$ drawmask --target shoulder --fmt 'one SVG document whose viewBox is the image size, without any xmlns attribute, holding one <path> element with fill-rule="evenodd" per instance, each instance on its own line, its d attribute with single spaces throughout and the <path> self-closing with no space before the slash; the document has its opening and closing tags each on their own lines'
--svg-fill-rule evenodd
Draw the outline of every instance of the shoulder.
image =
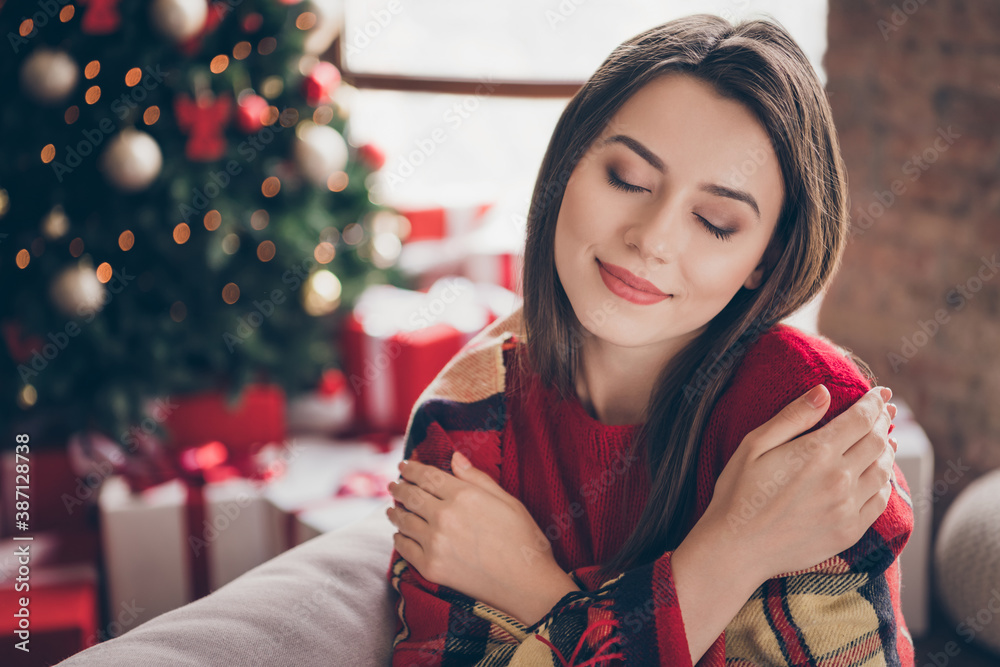
<svg viewBox="0 0 1000 667">
<path fill-rule="evenodd" d="M 826 414 L 810 431 L 817 429 L 848 408 L 872 387 L 870 381 L 849 355 L 849 351 L 820 335 L 806 333 L 790 325 L 778 323 L 747 345 L 742 355 L 736 355 L 738 366 L 712 412 L 708 427 L 722 440 L 719 444 L 725 452 L 726 459 L 748 433 L 767 421 L 790 403 L 818 384 L 825 384 L 831 395 L 831 404 Z"/>
<path fill-rule="evenodd" d="M 404 457 L 409 457 L 415 448 L 427 439 L 427 430 L 432 427 L 447 433 L 477 433 L 502 431 L 506 422 L 506 387 L 508 379 L 508 351 L 512 349 L 521 332 L 521 307 L 513 312 L 496 319 L 466 343 L 445 366 L 419 396 L 411 411 L 406 432 Z"/>
</svg>

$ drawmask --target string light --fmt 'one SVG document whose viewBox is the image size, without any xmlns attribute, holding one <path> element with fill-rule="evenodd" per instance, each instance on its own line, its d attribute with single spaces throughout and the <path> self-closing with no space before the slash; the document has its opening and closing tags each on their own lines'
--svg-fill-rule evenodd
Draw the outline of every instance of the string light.
<svg viewBox="0 0 1000 667">
<path fill-rule="evenodd" d="M 170 316 L 172 320 L 178 323 L 182 322 L 185 318 L 187 313 L 185 304 L 181 301 L 176 301 L 171 305 L 170 312 Z"/>
<path fill-rule="evenodd" d="M 271 198 L 278 194 L 281 186 L 280 181 L 276 176 L 270 176 L 263 181 L 262 186 L 262 194 L 266 197 Z"/>
<path fill-rule="evenodd" d="M 222 297 L 225 303 L 231 305 L 237 302 L 240 296 L 240 289 L 235 283 L 231 282 L 225 285 L 222 291 Z"/>
<path fill-rule="evenodd" d="M 139 83 L 141 79 L 142 75 L 142 71 L 139 67 L 134 67 L 127 71 L 125 78 L 125 82 L 128 87 L 133 87 Z"/>
<path fill-rule="evenodd" d="M 134 244 L 134 234 L 129 230 L 124 230 L 119 236 L 118 243 L 121 250 L 126 251 L 130 250 Z"/>
<path fill-rule="evenodd" d="M 203 220 L 206 230 L 211 231 L 218 229 L 221 223 L 221 215 L 218 211 L 213 209 L 206 213 Z"/>
<path fill-rule="evenodd" d="M 233 53 L 234 60 L 244 60 L 250 53 L 252 49 L 251 44 L 247 41 L 241 41 L 234 46 Z"/>
<path fill-rule="evenodd" d="M 269 240 L 265 240 L 258 245 L 257 254 L 258 259 L 263 262 L 267 262 L 274 258 L 276 248 L 273 242 Z"/>
<path fill-rule="evenodd" d="M 173 231 L 173 240 L 178 244 L 183 244 L 189 240 L 190 236 L 190 229 L 188 225 L 182 222 L 176 225 Z"/>
<path fill-rule="evenodd" d="M 102 283 L 107 283 L 111 279 L 113 272 L 111 265 L 107 262 L 103 262 L 98 267 L 96 271 L 97 279 Z"/>
<path fill-rule="evenodd" d="M 336 254 L 335 247 L 330 242 L 322 242 L 316 246 L 314 250 L 314 257 L 319 264 L 326 264 L 333 260 Z"/>
<path fill-rule="evenodd" d="M 264 209 L 258 209 L 252 213 L 250 223 L 252 228 L 256 230 L 262 230 L 266 228 L 269 223 L 269 213 Z"/>
</svg>

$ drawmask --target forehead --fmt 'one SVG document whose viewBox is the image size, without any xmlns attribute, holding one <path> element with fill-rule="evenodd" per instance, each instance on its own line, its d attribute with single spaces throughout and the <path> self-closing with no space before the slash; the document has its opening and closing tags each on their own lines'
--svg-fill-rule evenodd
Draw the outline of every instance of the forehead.
<svg viewBox="0 0 1000 667">
<path fill-rule="evenodd" d="M 657 78 L 642 87 L 619 108 L 602 132 L 601 140 L 617 134 L 625 134 L 638 140 L 666 163 L 668 173 L 680 169 L 686 174 L 714 183 L 751 190 L 762 204 L 769 193 L 779 200 L 783 185 L 779 164 L 768 135 L 751 110 L 739 101 L 722 96 L 708 83 L 694 77 L 678 73 L 671 73 Z"/>
</svg>

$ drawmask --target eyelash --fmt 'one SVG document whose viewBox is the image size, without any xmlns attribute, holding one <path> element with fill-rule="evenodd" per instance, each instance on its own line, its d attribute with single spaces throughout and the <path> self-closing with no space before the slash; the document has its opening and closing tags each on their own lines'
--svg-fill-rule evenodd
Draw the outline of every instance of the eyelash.
<svg viewBox="0 0 1000 667">
<path fill-rule="evenodd" d="M 646 189 L 626 182 L 619 178 L 613 169 L 609 169 L 607 173 L 607 180 L 608 184 L 617 189 L 631 193 L 635 193 L 647 191 Z M 728 230 L 717 228 L 700 215 L 695 214 L 702 222 L 706 229 L 719 239 L 725 241 L 729 241 L 736 230 Z"/>
</svg>

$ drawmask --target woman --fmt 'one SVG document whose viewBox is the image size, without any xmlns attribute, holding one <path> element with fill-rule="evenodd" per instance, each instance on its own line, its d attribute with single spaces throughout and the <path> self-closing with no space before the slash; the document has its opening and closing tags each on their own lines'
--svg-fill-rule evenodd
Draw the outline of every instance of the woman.
<svg viewBox="0 0 1000 667">
<path fill-rule="evenodd" d="M 557 124 L 540 170 L 528 218 L 522 308 L 483 331 L 454 358 L 419 399 L 411 416 L 401 481 L 389 487 L 398 503 L 387 512 L 398 530 L 388 576 L 400 596 L 393 665 L 478 664 L 627 665 L 912 664 L 914 651 L 900 611 L 898 557 L 913 527 L 912 507 L 887 434 L 894 411 L 887 388 L 869 389 L 869 369 L 828 342 L 777 322 L 821 292 L 838 268 L 848 229 L 845 171 L 824 91 L 802 51 L 780 26 L 763 20 L 732 25 L 718 17 L 697 14 L 653 28 L 619 45 L 569 103 Z"/>
</svg>

